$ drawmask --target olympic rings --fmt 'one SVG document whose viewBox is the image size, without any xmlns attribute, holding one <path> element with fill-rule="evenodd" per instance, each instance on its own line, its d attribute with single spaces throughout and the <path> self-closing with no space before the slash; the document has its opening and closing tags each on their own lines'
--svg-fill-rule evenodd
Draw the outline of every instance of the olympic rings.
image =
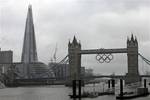
<svg viewBox="0 0 150 100">
<path fill-rule="evenodd" d="M 105 63 L 103 62 L 109 63 L 112 59 L 113 61 L 113 55 L 111 53 L 107 54 L 103 53 L 104 54 L 97 54 L 96 56 L 96 60 L 100 62 L 101 63 Z M 103 51 L 105 50 L 101 49 L 99 50 Z"/>
</svg>

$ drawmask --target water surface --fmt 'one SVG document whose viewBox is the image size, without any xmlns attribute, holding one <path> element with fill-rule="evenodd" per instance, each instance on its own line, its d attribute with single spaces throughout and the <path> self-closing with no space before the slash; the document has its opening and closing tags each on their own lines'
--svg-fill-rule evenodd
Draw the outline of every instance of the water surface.
<svg viewBox="0 0 150 100">
<path fill-rule="evenodd" d="M 69 98 L 68 95 L 71 91 L 71 89 L 64 86 L 47 86 L 41 87 L 43 86 L 40 86 L 36 87 L 24 87 L 10 88 L 0 89 L 0 100 L 73 100 Z M 100 97 L 92 99 L 88 98 L 84 99 L 81 100 L 116 100 L 115 97 L 116 96 L 100 96 Z M 131 100 L 150 100 L 150 96 L 146 97 L 144 97 L 133 99 Z"/>
</svg>

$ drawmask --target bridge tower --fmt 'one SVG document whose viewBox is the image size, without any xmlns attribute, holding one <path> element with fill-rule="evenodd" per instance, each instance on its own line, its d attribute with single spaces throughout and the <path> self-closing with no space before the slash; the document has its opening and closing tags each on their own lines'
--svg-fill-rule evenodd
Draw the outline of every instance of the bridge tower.
<svg viewBox="0 0 150 100">
<path fill-rule="evenodd" d="M 72 44 L 69 40 L 68 46 L 68 50 L 69 56 L 68 55 L 69 59 L 69 68 L 70 76 L 69 81 L 71 82 L 73 80 L 79 80 L 80 79 L 80 75 L 81 71 L 80 73 L 81 63 L 81 55 L 79 53 L 81 49 L 81 44 L 77 41 L 75 35 L 74 38 L 72 42 Z"/>
<path fill-rule="evenodd" d="M 130 40 L 128 37 L 127 42 L 127 55 L 128 69 L 128 73 L 126 75 L 125 84 L 128 84 L 137 82 L 141 81 L 141 80 L 138 69 L 138 42 L 136 36 L 134 39 L 133 35 L 133 33 Z"/>
</svg>

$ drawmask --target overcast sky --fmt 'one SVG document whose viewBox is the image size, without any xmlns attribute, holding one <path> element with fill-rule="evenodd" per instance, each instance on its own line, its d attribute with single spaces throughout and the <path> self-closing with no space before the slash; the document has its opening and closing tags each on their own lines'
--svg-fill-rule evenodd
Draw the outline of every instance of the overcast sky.
<svg viewBox="0 0 150 100">
<path fill-rule="evenodd" d="M 13 50 L 14 54 L 14 61 L 19 62 L 21 58 L 25 25 L 26 18 L 28 5 L 32 4 L 34 22 L 36 38 L 37 45 L 37 49 L 39 61 L 46 63 L 48 63 L 53 56 L 56 45 L 56 43 L 58 48 L 57 55 L 57 60 L 59 61 L 67 55 L 68 49 L 67 45 L 69 40 L 72 40 L 74 35 L 81 41 L 82 49 L 113 48 L 125 48 L 126 44 L 127 36 L 131 36 L 131 32 L 137 37 L 139 44 L 139 52 L 143 54 L 146 58 L 150 59 L 150 6 L 150 0 L 0 0 L 0 47 L 4 50 Z M 102 73 L 109 74 L 115 72 L 119 74 L 127 72 L 127 58 L 126 54 L 114 54 L 114 59 L 108 64 L 102 64 L 98 63 L 95 59 L 95 55 L 90 55 L 82 56 L 82 65 L 88 68 L 94 68 L 94 72 L 98 73 Z M 143 63 L 141 59 L 139 59 L 140 71 L 142 74 L 146 69 L 150 70 L 150 67 Z M 144 67 L 141 69 L 142 65 Z"/>
</svg>

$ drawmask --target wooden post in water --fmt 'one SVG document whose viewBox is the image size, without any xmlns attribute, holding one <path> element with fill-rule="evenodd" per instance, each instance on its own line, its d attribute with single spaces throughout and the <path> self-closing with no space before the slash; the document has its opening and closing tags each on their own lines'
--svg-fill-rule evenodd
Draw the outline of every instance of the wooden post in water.
<svg viewBox="0 0 150 100">
<path fill-rule="evenodd" d="M 123 81 L 124 80 L 120 79 L 120 95 L 122 98 L 123 94 Z"/>
<path fill-rule="evenodd" d="M 115 81 L 116 80 L 112 79 L 112 88 L 116 87 L 115 86 Z"/>
<path fill-rule="evenodd" d="M 144 88 L 148 87 L 146 85 L 146 79 L 144 79 Z"/>
<path fill-rule="evenodd" d="M 115 80 L 113 79 L 111 80 L 112 86 L 112 92 L 115 93 Z"/>
<path fill-rule="evenodd" d="M 72 87 L 73 93 L 73 97 L 76 97 L 76 80 L 71 81 L 73 82 Z"/>
<path fill-rule="evenodd" d="M 110 80 L 108 80 L 108 88 L 110 88 Z"/>
<path fill-rule="evenodd" d="M 81 80 L 73 80 L 72 83 L 72 88 L 73 96 L 72 94 L 73 98 L 81 98 L 81 87 L 82 83 L 81 85 Z M 77 88 L 78 90 L 78 95 L 77 92 Z M 78 85 L 78 86 L 77 87 L 77 85 Z"/>
<path fill-rule="evenodd" d="M 79 89 L 79 94 L 78 95 L 80 99 L 81 97 L 81 80 L 78 80 L 78 89 L 79 87 L 78 91 Z"/>
</svg>

